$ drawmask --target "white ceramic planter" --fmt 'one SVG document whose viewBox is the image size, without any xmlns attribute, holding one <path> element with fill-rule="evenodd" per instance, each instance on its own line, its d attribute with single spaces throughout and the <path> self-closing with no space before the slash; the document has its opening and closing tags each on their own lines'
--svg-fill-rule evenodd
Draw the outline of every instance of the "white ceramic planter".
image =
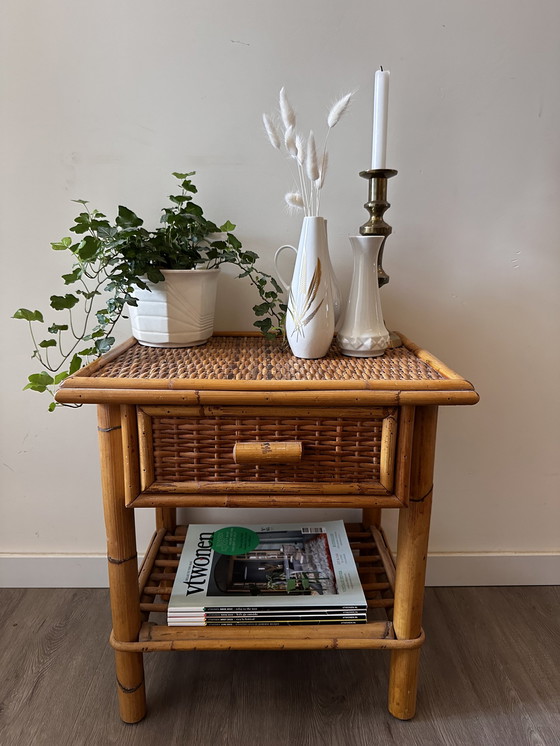
<svg viewBox="0 0 560 746">
<path fill-rule="evenodd" d="M 204 344 L 213 333 L 214 315 L 219 269 L 208 270 L 194 269 L 192 270 L 163 270 L 164 281 L 156 284 L 147 282 L 150 290 L 137 290 L 134 294 L 138 301 L 138 307 L 129 306 L 129 312 L 133 335 L 141 345 L 156 347 L 188 347 Z"/>
</svg>

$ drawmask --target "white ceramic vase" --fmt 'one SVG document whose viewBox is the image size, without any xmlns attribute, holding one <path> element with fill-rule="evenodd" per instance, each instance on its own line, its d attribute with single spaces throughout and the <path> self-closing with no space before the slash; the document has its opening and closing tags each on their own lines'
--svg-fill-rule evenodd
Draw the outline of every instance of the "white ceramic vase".
<svg viewBox="0 0 560 746">
<path fill-rule="evenodd" d="M 134 295 L 138 300 L 138 306 L 128 306 L 133 335 L 141 345 L 156 347 L 188 347 L 204 344 L 213 333 L 214 315 L 219 269 L 208 270 L 194 269 L 192 270 L 162 270 L 165 280 L 155 284 L 147 281 L 149 290 L 136 290 Z"/>
<path fill-rule="evenodd" d="M 366 236 L 349 236 L 354 256 L 354 266 L 351 287 L 342 323 L 337 336 L 340 350 L 344 355 L 358 357 L 376 357 L 382 355 L 389 345 L 390 337 L 384 323 L 378 281 L 378 257 L 385 236 Z"/>
<path fill-rule="evenodd" d="M 311 359 L 323 357 L 328 351 L 333 339 L 335 328 L 335 315 L 332 271 L 328 249 L 326 221 L 323 217 L 304 217 L 298 247 L 287 245 L 280 247 L 275 254 L 275 264 L 280 281 L 289 292 L 286 319 L 286 337 L 295 357 Z M 287 283 L 282 277 L 278 267 L 278 258 L 281 252 L 288 247 L 296 252 L 296 261 L 291 282 Z"/>
</svg>

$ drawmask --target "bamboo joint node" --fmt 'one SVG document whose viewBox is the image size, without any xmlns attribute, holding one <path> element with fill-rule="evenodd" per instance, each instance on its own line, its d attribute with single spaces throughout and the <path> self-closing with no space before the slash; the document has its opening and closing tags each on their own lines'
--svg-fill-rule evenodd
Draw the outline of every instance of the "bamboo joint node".
<svg viewBox="0 0 560 746">
<path fill-rule="evenodd" d="M 144 684 L 144 680 L 142 680 L 139 684 L 134 687 L 130 688 L 124 686 L 116 676 L 116 678 L 117 684 L 120 690 L 125 693 L 127 694 L 131 694 L 139 690 Z"/>
<path fill-rule="evenodd" d="M 137 559 L 137 555 L 135 552 L 134 554 L 126 558 L 121 559 L 117 559 L 107 555 L 107 559 L 109 563 L 119 565 L 124 564 L 132 560 L 136 560 Z"/>
<path fill-rule="evenodd" d="M 433 491 L 433 484 L 430 488 L 422 497 L 418 498 L 410 498 L 409 501 L 414 503 L 418 503 L 422 502 L 431 496 L 431 495 Z"/>
</svg>

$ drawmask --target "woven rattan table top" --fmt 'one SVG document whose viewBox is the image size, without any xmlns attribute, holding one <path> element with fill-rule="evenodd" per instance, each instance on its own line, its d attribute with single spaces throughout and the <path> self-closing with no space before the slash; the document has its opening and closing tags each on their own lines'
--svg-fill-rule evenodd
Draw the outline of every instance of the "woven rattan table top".
<svg viewBox="0 0 560 746">
<path fill-rule="evenodd" d="M 124 402 L 145 403 L 151 401 L 166 403 L 216 401 L 228 393 L 255 392 L 294 392 L 304 402 L 304 391 L 319 396 L 328 392 L 346 392 L 348 403 L 356 405 L 359 399 L 348 397 L 355 391 L 374 393 L 379 401 L 395 403 L 403 401 L 399 392 L 404 392 L 416 403 L 472 403 L 478 398 L 471 385 L 436 358 L 402 336 L 403 346 L 389 350 L 378 358 L 354 358 L 341 355 L 335 341 L 326 357 L 316 360 L 297 359 L 280 341 L 264 339 L 260 334 L 216 334 L 204 346 L 174 349 L 143 347 L 132 339 L 63 381 L 56 398 L 62 402 Z M 341 394 L 336 401 L 346 401 Z"/>
<path fill-rule="evenodd" d="M 240 336 L 216 336 L 200 347 L 173 349 L 152 348 L 136 345 L 92 374 L 97 378 L 186 379 L 244 380 L 251 381 L 325 381 L 373 380 L 435 380 L 444 378 L 441 374 L 404 346 L 390 350 L 380 357 L 374 358 L 342 357 L 335 341 L 326 357 L 317 360 L 297 359 L 281 342 L 260 337 Z"/>
</svg>

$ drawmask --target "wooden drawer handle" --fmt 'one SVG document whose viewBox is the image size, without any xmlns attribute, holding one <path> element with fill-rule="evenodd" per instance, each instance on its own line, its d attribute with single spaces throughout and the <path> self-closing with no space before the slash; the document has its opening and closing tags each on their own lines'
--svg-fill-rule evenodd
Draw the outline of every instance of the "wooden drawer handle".
<svg viewBox="0 0 560 746">
<path fill-rule="evenodd" d="M 292 463 L 300 462 L 302 455 L 302 443 L 298 441 L 280 442 L 253 441 L 253 442 L 238 443 L 233 446 L 233 456 L 235 463 L 240 464 Z"/>
</svg>

